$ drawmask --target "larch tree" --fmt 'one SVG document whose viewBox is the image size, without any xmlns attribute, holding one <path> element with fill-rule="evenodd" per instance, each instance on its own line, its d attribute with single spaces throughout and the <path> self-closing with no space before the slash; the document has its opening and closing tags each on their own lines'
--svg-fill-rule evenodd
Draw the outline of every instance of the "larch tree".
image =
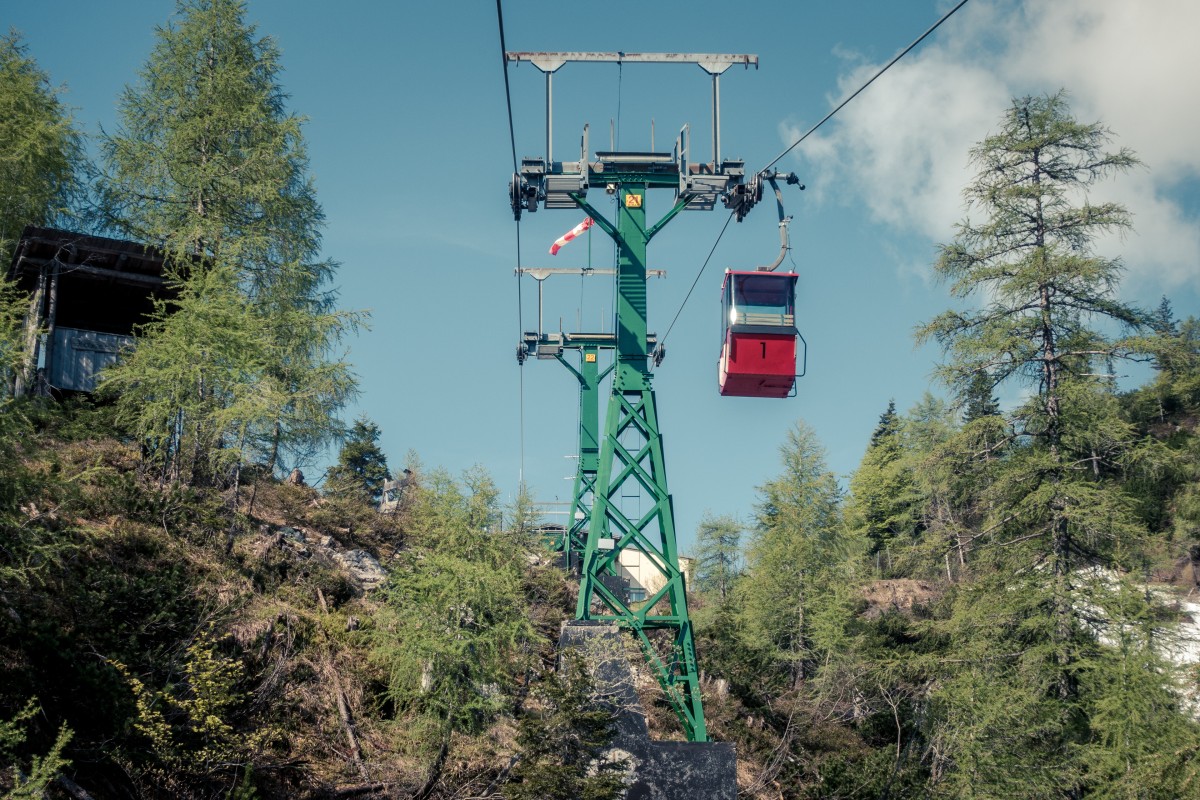
<svg viewBox="0 0 1200 800">
<path fill-rule="evenodd" d="M 14 31 L 0 37 L 0 257 L 6 261 L 12 256 L 14 246 L 24 226 L 56 224 L 72 211 L 82 189 L 82 179 L 86 166 L 83 135 L 76 126 L 69 109 L 60 99 L 60 91 L 51 86 L 48 76 L 28 53 L 18 33 Z"/>
<path fill-rule="evenodd" d="M 320 257 L 323 216 L 308 169 L 300 118 L 286 109 L 278 47 L 247 21 L 241 0 L 179 0 L 176 20 L 157 31 L 157 41 L 137 84 L 127 88 L 119 101 L 120 129 L 102 140 L 103 168 L 99 190 L 104 225 L 117 234 L 161 248 L 168 256 L 168 274 L 182 294 L 199 295 L 213 272 L 221 273 L 230 312 L 251 316 L 237 326 L 256 329 L 257 340 L 233 370 L 205 362 L 210 352 L 200 342 L 200 361 L 175 391 L 193 396 L 204 408 L 150 417 L 139 407 L 153 399 L 142 387 L 171 378 L 143 372 L 182 358 L 170 345 L 172 317 L 190 312 L 181 304 L 166 305 L 139 338 L 139 357 L 112 371 L 111 382 L 120 393 L 122 412 L 139 438 L 168 442 L 160 454 L 190 453 L 185 469 L 173 471 L 170 478 L 214 479 L 198 471 L 198 464 L 213 460 L 209 448 L 234 449 L 274 470 L 305 461 L 342 432 L 336 414 L 356 388 L 347 364 L 334 351 L 343 335 L 359 323 L 361 315 L 336 311 L 329 283 L 338 264 Z M 239 406 L 226 400 L 242 391 L 227 381 L 253 385 Z"/>
<path fill-rule="evenodd" d="M 747 551 L 745 578 L 738 583 L 738 617 L 745 646 L 761 654 L 782 678 L 784 689 L 797 689 L 810 677 L 813 667 L 831 647 L 830 630 L 825 627 L 831 612 L 835 618 L 848 585 L 842 572 L 854 549 L 845 534 L 840 509 L 841 491 L 835 476 L 827 467 L 823 450 L 811 429 L 801 421 L 790 431 L 781 451 L 784 469 L 781 475 L 762 486 L 757 525 Z M 771 680 L 764 675 L 764 686 Z"/>
<path fill-rule="evenodd" d="M 896 563 L 893 571 L 907 577 L 930 579 L 944 570 L 951 580 L 954 573 L 947 544 L 957 541 L 962 529 L 956 504 L 954 473 L 940 468 L 940 455 L 960 431 L 952 405 L 926 391 L 921 400 L 899 419 L 900 458 L 894 468 L 892 485 L 900 492 L 893 498 L 905 535 L 891 543 L 892 557 Z M 861 488 L 862 480 L 856 476 L 856 482 Z"/>
<path fill-rule="evenodd" d="M 519 532 L 501 530 L 497 487 L 481 469 L 467 471 L 460 482 L 440 470 L 432 472 L 412 499 L 411 526 L 406 529 L 407 546 L 398 553 L 381 594 L 382 606 L 374 619 L 372 659 L 382 671 L 386 695 L 397 711 L 398 732 L 415 746 L 428 749 L 434 776 L 442 770 L 455 733 L 478 733 L 488 727 L 502 710 L 509 708 L 523 676 L 533 668 L 538 641 L 523 583 L 529 565 Z"/>
<path fill-rule="evenodd" d="M 105 371 L 103 390 L 121 392 L 118 407 L 126 424 L 138 435 L 146 458 L 163 481 L 204 482 L 219 476 L 237 476 L 241 464 L 248 460 L 251 430 L 270 422 L 269 407 L 263 400 L 264 385 L 256 379 L 265 366 L 262 321 L 239 290 L 232 270 L 215 266 L 190 276 L 172 301 L 159 301 L 154 321 L 148 325 L 139 345 L 117 365 Z"/>
<path fill-rule="evenodd" d="M 578 798 L 582 800 L 614 800 L 625 794 L 624 763 L 605 756 L 615 732 L 615 716 L 612 709 L 597 701 L 602 695 L 582 658 L 572 653 L 565 653 L 558 672 L 545 671 L 531 688 L 533 702 L 525 705 L 517 724 L 517 745 L 520 753 L 502 794 L 506 800 L 546 800 L 550 798 Z"/>
<path fill-rule="evenodd" d="M 55 225 L 69 217 L 83 195 L 83 178 L 88 169 L 84 149 L 84 138 L 46 73 L 40 69 L 15 31 L 0 37 L 0 263 L 8 265 L 23 229 L 28 225 Z M 37 330 L 22 330 L 29 300 L 0 274 L 0 385 L 12 391 L 16 382 L 28 381 L 36 365 L 26 363 Z"/>
<path fill-rule="evenodd" d="M 1125 398 L 1130 418 L 1158 449 L 1161 456 L 1157 469 L 1142 471 L 1132 477 L 1133 491 L 1139 502 L 1139 510 L 1147 525 L 1162 536 L 1175 557 L 1185 557 L 1190 561 L 1195 585 L 1200 587 L 1200 433 L 1195 422 L 1200 418 L 1200 319 L 1192 317 L 1177 321 L 1169 301 L 1164 297 L 1151 322 L 1153 332 L 1146 337 L 1146 349 L 1152 356 L 1156 374 L 1153 380 Z"/>
<path fill-rule="evenodd" d="M 0 277 L 0 408 L 8 401 L 16 377 L 26 362 L 26 350 L 24 346 L 23 326 L 29 303 L 27 296 L 17 288 L 16 284 Z"/>
<path fill-rule="evenodd" d="M 695 589 L 703 594 L 712 596 L 720 604 L 726 603 L 740 574 L 742 562 L 741 541 L 744 527 L 737 519 L 727 515 L 715 516 L 706 512 L 699 523 L 696 536 L 696 554 Z"/>
<path fill-rule="evenodd" d="M 744 573 L 743 542 L 746 527 L 732 515 L 715 516 L 705 511 L 696 532 L 695 567 L 689 588 L 694 589 L 700 601 L 694 610 L 693 621 L 708 671 L 722 675 L 736 683 L 752 685 L 758 674 L 759 658 L 747 659 L 739 639 L 738 608 L 738 584 Z"/>
<path fill-rule="evenodd" d="M 901 419 L 896 412 L 894 400 L 880 417 L 859 467 L 850 479 L 850 498 L 847 510 L 848 525 L 870 543 L 870 551 L 885 572 L 891 569 L 891 543 L 908 544 L 919 525 L 920 497 L 910 462 L 905 456 L 904 442 L 901 433 Z"/>
<path fill-rule="evenodd" d="M 1113 415 L 1095 414 L 1111 391 L 1106 368 L 1112 359 L 1130 355 L 1128 348 L 1102 332 L 1109 323 L 1137 328 L 1145 315 L 1115 298 L 1121 267 L 1119 260 L 1096 254 L 1094 244 L 1098 234 L 1129 229 L 1129 214 L 1119 203 L 1091 203 L 1085 191 L 1102 177 L 1134 167 L 1138 162 L 1129 150 L 1104 151 L 1111 134 L 1101 125 L 1080 123 L 1071 116 L 1063 94 L 1015 99 L 1005 116 L 1000 131 L 986 138 L 970 153 L 979 175 L 965 191 L 968 207 L 983 219 L 960 222 L 956 241 L 942 247 L 936 270 L 956 298 L 982 297 L 977 309 L 945 312 L 919 329 L 919 340 L 935 339 L 948 355 L 938 373 L 954 388 L 979 394 L 981 374 L 997 384 L 1013 380 L 1032 391 L 1028 400 L 1012 413 L 1015 435 L 1031 445 L 1012 456 L 1010 490 L 1021 495 L 1006 512 L 1012 520 L 1001 528 L 1023 538 L 1040 531 L 1049 549 L 1045 554 L 1055 575 L 1066 575 L 1083 546 L 1092 551 L 1121 530 L 1110 523 L 1129 518 L 1118 495 L 1095 480 L 1104 464 L 1122 458 L 1120 422 Z"/>
<path fill-rule="evenodd" d="M 1063 93 L 1014 99 L 998 129 L 970 153 L 978 175 L 965 191 L 969 215 L 952 243 L 942 247 L 936 270 L 956 298 L 979 298 L 974 308 L 946 312 L 919 329 L 919 338 L 941 343 L 947 356 L 939 374 L 954 388 L 982 398 L 988 384 L 1015 383 L 1029 395 L 1008 417 L 1004 457 L 990 463 L 982 501 L 987 513 L 974 535 L 972 582 L 950 593 L 951 616 L 941 630 L 956 657 L 941 663 L 928 698 L 927 724 L 938 796 L 1171 796 L 1183 783 L 1153 794 L 1138 794 L 1144 773 L 1126 766 L 1149 759 L 1182 782 L 1196 777 L 1178 762 L 1196 749 L 1196 727 L 1182 723 L 1169 664 L 1156 647 L 1153 600 L 1127 570 L 1143 565 L 1145 530 L 1119 478 L 1137 462 L 1136 436 L 1119 414 L 1110 364 L 1133 354 L 1134 344 L 1107 334 L 1114 329 L 1138 330 L 1146 315 L 1115 297 L 1122 264 L 1096 252 L 1097 236 L 1129 229 L 1129 214 L 1118 202 L 1092 202 L 1087 191 L 1101 179 L 1139 164 L 1128 149 L 1108 151 L 1110 133 L 1101 124 L 1076 121 Z"/>
</svg>

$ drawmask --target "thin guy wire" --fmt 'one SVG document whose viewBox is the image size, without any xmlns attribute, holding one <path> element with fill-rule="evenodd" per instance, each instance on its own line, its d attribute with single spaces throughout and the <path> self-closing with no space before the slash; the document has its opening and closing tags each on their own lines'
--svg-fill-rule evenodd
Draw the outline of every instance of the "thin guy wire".
<svg viewBox="0 0 1200 800">
<path fill-rule="evenodd" d="M 623 85 L 623 62 L 618 59 L 618 78 L 617 109 L 613 147 L 614 151 L 620 151 L 621 116 Z M 619 244 L 613 239 L 612 248 L 613 257 L 612 266 L 613 270 L 619 270 Z M 615 309 L 617 301 L 617 281 L 614 279 L 611 303 Z M 618 196 L 614 194 L 612 200 L 615 209 L 614 216 L 619 217 L 620 212 Z"/>
<path fill-rule="evenodd" d="M 623 76 L 623 62 L 618 61 L 618 88 L 615 143 L 615 150 L 620 151 L 621 119 L 621 109 Z"/>
<path fill-rule="evenodd" d="M 919 44 L 963 6 L 969 1 L 962 0 L 944 15 L 934 24 L 890 61 L 869 80 L 853 93 L 810 129 L 758 172 L 760 175 L 773 166 L 793 149 L 806 139 L 845 106 L 868 87 L 885 72 Z"/>
</svg>

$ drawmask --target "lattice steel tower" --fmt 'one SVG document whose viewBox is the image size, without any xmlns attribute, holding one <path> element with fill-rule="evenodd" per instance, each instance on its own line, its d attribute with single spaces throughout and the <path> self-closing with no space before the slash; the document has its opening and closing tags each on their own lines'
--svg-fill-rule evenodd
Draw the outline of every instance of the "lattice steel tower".
<svg viewBox="0 0 1200 800">
<path fill-rule="evenodd" d="M 658 412 L 652 387 L 651 361 L 661 361 L 662 350 L 647 329 L 647 244 L 682 210 L 711 210 L 719 199 L 740 218 L 761 198 L 762 188 L 757 176 L 746 179 L 743 161 L 722 159 L 720 150 L 719 77 L 732 65 L 757 66 L 757 55 L 508 52 L 507 62 L 529 61 L 546 76 L 546 156 L 524 159 L 509 188 L 514 217 L 539 208 L 582 209 L 614 242 L 617 248 L 615 334 L 526 332 L 517 353 L 520 362 L 529 356 L 559 360 L 575 374 L 581 385 L 580 450 L 571 528 L 563 546 L 582 550 L 577 619 L 611 621 L 633 633 L 690 741 L 707 741 L 693 634 L 688 614 L 685 579 L 679 568 L 674 515 L 668 484 Z M 684 125 L 671 152 L 598 152 L 590 158 L 586 126 L 579 161 L 554 161 L 552 149 L 552 75 L 566 63 L 580 61 L 626 63 L 693 63 L 712 76 L 712 160 L 693 164 L 689 159 L 689 128 Z M 661 575 L 663 586 L 635 606 L 606 577 L 616 573 L 622 551 L 635 548 Z M 600 374 L 597 355 L 601 349 L 614 351 L 611 388 L 603 429 L 595 428 Z M 648 196 L 652 189 L 673 191 L 674 203 L 658 221 L 647 226 Z M 606 219 L 586 198 L 590 186 L 599 186 L 616 199 L 615 220 Z M 619 502 L 625 486 L 635 490 L 648 506 L 628 515 Z M 580 367 L 577 371 L 562 356 L 566 349 L 580 352 Z"/>
</svg>

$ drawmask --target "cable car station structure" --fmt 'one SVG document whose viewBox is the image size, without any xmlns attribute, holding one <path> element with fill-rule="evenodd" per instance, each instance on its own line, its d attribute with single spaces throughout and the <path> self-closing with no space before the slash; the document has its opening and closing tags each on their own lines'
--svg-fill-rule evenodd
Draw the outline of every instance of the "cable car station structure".
<svg viewBox="0 0 1200 800">
<path fill-rule="evenodd" d="M 576 619 L 606 621 L 631 631 L 691 742 L 708 741 L 700 691 L 699 675 L 683 575 L 679 569 L 674 513 L 667 478 L 659 416 L 652 384 L 651 365 L 660 363 L 664 352 L 648 329 L 647 245 L 680 211 L 713 210 L 718 200 L 740 220 L 762 197 L 762 183 L 768 176 L 746 176 L 744 161 L 722 158 L 720 150 L 720 77 L 730 66 L 757 67 L 757 56 L 731 54 L 506 52 L 506 63 L 528 61 L 546 76 L 546 156 L 524 158 L 510 184 L 510 200 L 515 219 L 540 208 L 582 210 L 616 244 L 615 276 L 615 333 L 550 333 L 540 330 L 523 334 L 517 359 L 559 360 L 577 378 L 580 388 L 579 457 L 570 525 L 562 547 L 580 553 L 580 585 Z M 602 151 L 590 158 L 586 125 L 578 161 L 554 161 L 552 75 L 569 62 L 658 63 L 693 63 L 712 77 L 712 151 L 710 161 L 691 160 L 689 127 L 682 127 L 672 152 Z M 663 587 L 634 608 L 608 578 L 615 575 L 621 552 L 629 547 L 639 550 L 663 573 Z M 616 199 L 614 219 L 607 219 L 588 199 L 589 190 L 598 187 Z M 651 222 L 649 196 L 651 191 L 674 198 L 662 216 Z M 629 515 L 621 507 L 624 486 L 646 500 L 645 509 Z M 611 386 L 603 428 L 598 426 L 599 384 L 611 374 Z M 540 283 L 556 272 L 579 274 L 581 270 L 517 269 Z M 796 330 L 788 312 L 777 314 L 780 329 Z M 612 354 L 612 364 L 601 370 L 599 354 Z M 565 351 L 578 352 L 578 368 L 566 360 Z M 759 275 L 784 279 L 790 293 L 795 277 Z M 755 319 L 760 328 L 771 320 Z"/>
</svg>

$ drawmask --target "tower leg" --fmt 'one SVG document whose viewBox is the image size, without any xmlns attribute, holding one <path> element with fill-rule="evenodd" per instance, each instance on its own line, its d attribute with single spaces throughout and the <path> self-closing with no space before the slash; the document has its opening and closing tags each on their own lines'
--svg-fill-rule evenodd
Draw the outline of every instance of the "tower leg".
<svg viewBox="0 0 1200 800">
<path fill-rule="evenodd" d="M 583 553 L 588 532 L 595 483 L 599 460 L 599 385 L 601 377 L 598 361 L 600 346 L 585 344 L 580 349 L 580 366 L 578 371 L 571 369 L 578 379 L 580 384 L 578 458 L 570 520 L 564 541 L 568 569 L 573 555 L 578 556 Z M 559 360 L 570 369 L 560 355 Z"/>
<path fill-rule="evenodd" d="M 577 620 L 608 620 L 633 632 L 690 741 L 707 742 L 693 635 L 687 609 L 685 577 L 679 568 L 672 502 L 667 487 L 665 463 L 654 394 L 650 388 L 630 391 L 615 387 L 609 402 L 594 490 L 576 614 Z M 615 574 L 623 551 L 638 550 L 662 582 L 648 587 L 648 595 L 635 611 L 626 597 L 601 581 L 601 576 Z M 627 485 L 648 501 L 648 510 L 627 516 L 619 501 Z"/>
</svg>

